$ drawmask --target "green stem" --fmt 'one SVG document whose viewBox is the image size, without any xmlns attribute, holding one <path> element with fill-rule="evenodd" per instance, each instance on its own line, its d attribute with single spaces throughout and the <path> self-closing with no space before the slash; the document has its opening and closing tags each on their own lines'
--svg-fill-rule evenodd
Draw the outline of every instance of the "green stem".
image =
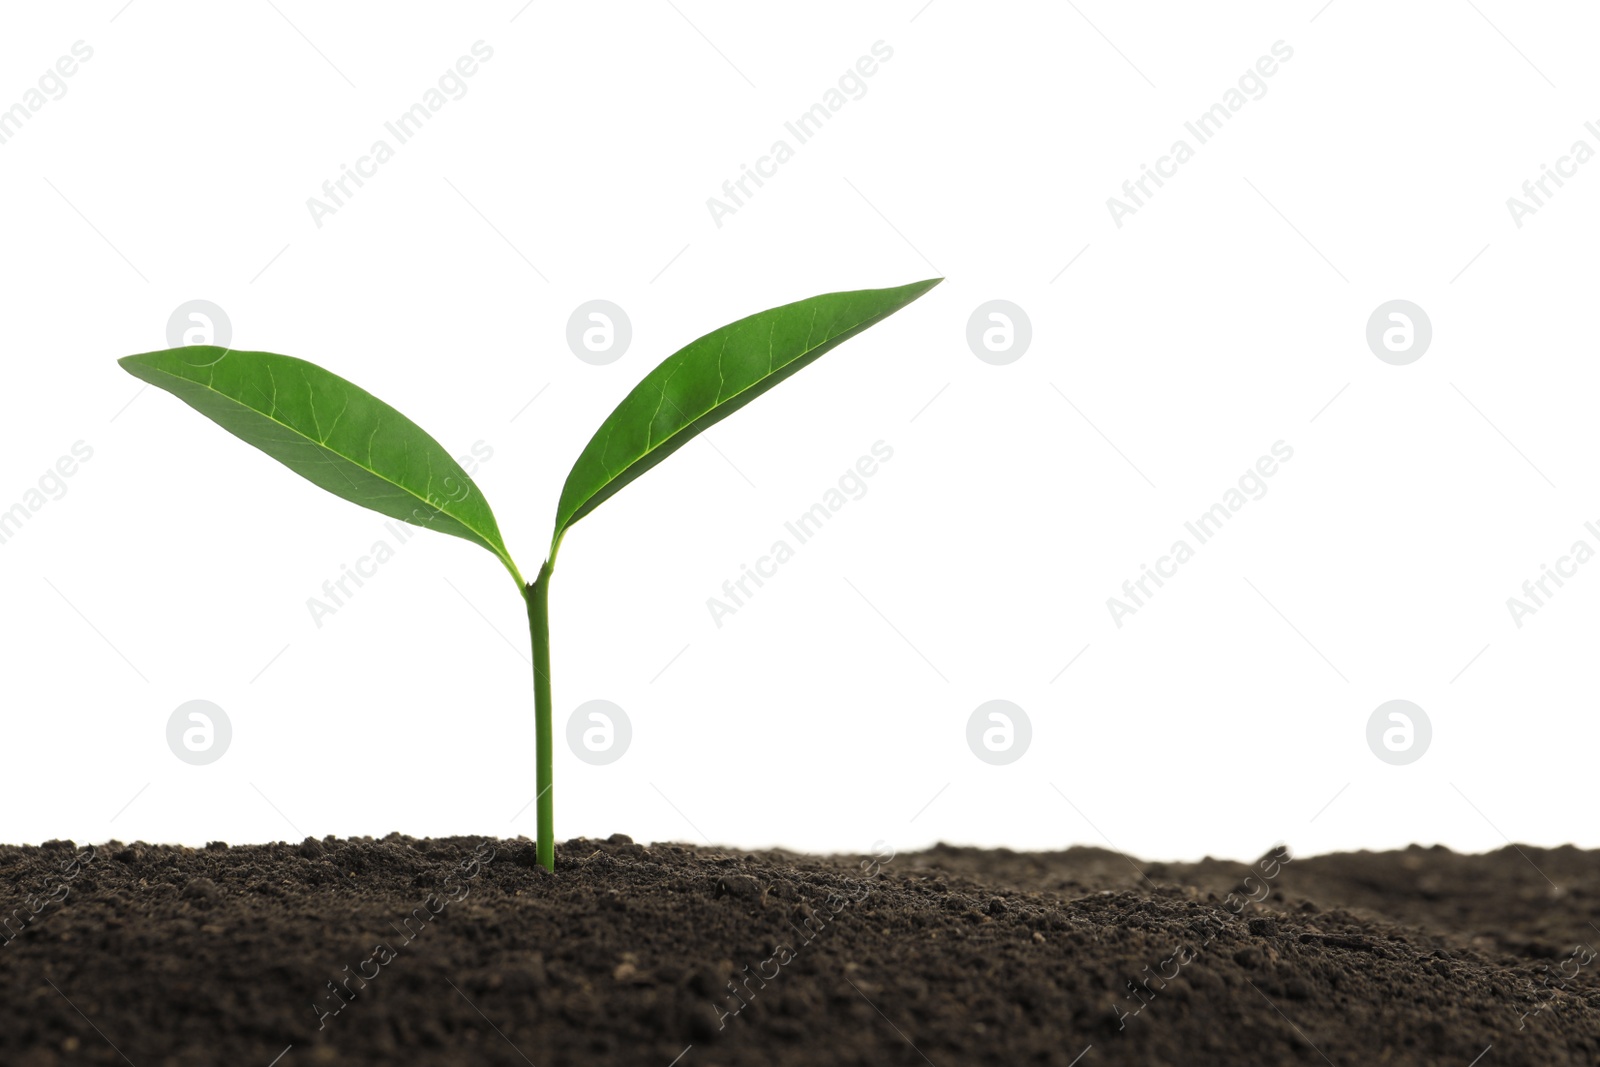
<svg viewBox="0 0 1600 1067">
<path fill-rule="evenodd" d="M 537 839 L 536 844 L 538 862 L 547 870 L 554 871 L 553 794 L 553 742 L 549 644 L 548 595 L 552 564 L 546 561 L 533 584 L 526 587 L 525 596 L 528 607 L 533 657 L 536 728 Z"/>
</svg>

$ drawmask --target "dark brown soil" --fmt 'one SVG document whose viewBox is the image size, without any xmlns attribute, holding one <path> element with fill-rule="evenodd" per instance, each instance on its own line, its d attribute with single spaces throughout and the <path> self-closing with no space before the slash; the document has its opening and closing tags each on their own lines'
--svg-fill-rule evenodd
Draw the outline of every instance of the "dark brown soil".
<svg viewBox="0 0 1600 1067">
<path fill-rule="evenodd" d="M 552 1065 L 1040 1064 L 1239 1065 L 1585 1065 L 1600 1063 L 1600 928 L 1600 852 L 1522 848 L 1469 857 L 1438 849 L 1187 865 L 1136 862 L 1095 848 L 1036 855 L 948 848 L 897 857 L 831 858 L 580 840 L 560 846 L 554 876 L 536 867 L 529 841 L 388 837 L 200 850 L 143 845 L 0 847 L 0 1065 L 285 1066 L 321 1064 Z"/>
</svg>

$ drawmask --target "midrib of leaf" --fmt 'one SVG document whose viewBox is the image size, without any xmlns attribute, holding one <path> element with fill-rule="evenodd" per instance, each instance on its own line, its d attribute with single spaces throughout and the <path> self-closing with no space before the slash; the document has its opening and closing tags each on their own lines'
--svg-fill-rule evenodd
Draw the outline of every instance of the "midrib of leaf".
<svg viewBox="0 0 1600 1067">
<path fill-rule="evenodd" d="M 382 411 L 375 416 L 373 432 L 369 436 L 367 461 L 362 463 L 329 447 L 326 442 L 307 435 L 276 417 L 276 383 L 269 364 L 267 368 L 269 379 L 273 384 L 273 396 L 269 397 L 270 411 L 262 411 L 214 387 L 214 368 L 220 359 L 207 365 L 208 380 L 205 384 L 148 364 L 144 365 L 149 371 L 190 385 L 197 386 L 241 409 L 259 415 L 288 433 L 296 440 L 310 443 L 328 456 L 347 462 L 412 499 L 420 502 L 433 513 L 443 515 L 457 525 L 473 534 L 483 546 L 497 556 L 517 581 L 520 588 L 526 584 L 510 556 L 503 551 L 481 530 L 459 517 L 433 505 L 430 501 L 372 468 L 372 442 L 381 424 Z M 308 402 L 315 426 L 314 395 L 315 391 L 307 378 Z M 337 463 L 327 460 L 330 466 L 344 476 Z M 340 410 L 340 418 L 348 407 L 348 396 L 344 408 Z M 428 484 L 431 488 L 432 472 L 430 467 Z"/>
<path fill-rule="evenodd" d="M 775 329 L 775 321 L 769 335 L 769 368 L 767 374 L 756 379 L 742 389 L 724 398 L 721 394 L 721 384 L 726 383 L 722 370 L 722 360 L 730 333 L 724 333 L 723 347 L 718 356 L 719 390 L 711 405 L 692 418 L 667 396 L 666 386 L 684 363 L 678 363 L 662 382 L 660 400 L 655 411 L 658 415 L 663 403 L 670 403 L 686 421 L 676 430 L 654 443 L 650 441 L 651 430 L 647 430 L 646 447 L 640 455 L 614 473 L 605 461 L 605 453 L 610 441 L 609 429 L 606 444 L 599 453 L 600 466 L 607 476 L 564 523 L 556 535 L 554 548 L 558 548 L 567 528 L 590 512 L 585 510 L 608 487 L 644 459 L 691 429 L 699 419 L 770 379 L 773 373 L 772 333 Z M 786 367 L 861 324 L 856 324 L 812 343 L 809 329 L 805 347 L 785 363 Z M 811 328 L 814 328 L 816 310 L 813 306 Z M 724 330 L 731 330 L 732 324 Z"/>
</svg>

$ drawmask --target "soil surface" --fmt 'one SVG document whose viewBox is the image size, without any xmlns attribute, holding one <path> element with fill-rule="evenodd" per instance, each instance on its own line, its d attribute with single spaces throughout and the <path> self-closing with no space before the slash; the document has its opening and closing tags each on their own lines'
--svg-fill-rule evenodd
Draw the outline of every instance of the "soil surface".
<svg viewBox="0 0 1600 1067">
<path fill-rule="evenodd" d="M 1533 1065 L 1600 1064 L 1599 852 L 1523 847 L 1473 857 L 1436 849 L 1191 864 L 1146 863 L 1094 848 L 1036 855 L 952 848 L 888 857 L 822 857 L 578 839 L 559 846 L 556 874 L 537 868 L 531 841 L 389 837 L 198 849 L 118 843 L 0 848 L 0 1065 L 125 1064 L 143 1067 L 354 1064 L 453 1065 L 1006 1065 Z"/>
</svg>

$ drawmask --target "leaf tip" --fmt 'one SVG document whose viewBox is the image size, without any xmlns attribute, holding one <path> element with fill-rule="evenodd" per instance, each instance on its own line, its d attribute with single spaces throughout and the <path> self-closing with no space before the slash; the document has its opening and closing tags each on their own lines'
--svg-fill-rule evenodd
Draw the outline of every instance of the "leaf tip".
<svg viewBox="0 0 1600 1067">
<path fill-rule="evenodd" d="M 944 277 L 936 277 L 910 283 L 901 287 L 899 291 L 910 294 L 907 303 L 919 298 L 944 281 Z"/>
</svg>

